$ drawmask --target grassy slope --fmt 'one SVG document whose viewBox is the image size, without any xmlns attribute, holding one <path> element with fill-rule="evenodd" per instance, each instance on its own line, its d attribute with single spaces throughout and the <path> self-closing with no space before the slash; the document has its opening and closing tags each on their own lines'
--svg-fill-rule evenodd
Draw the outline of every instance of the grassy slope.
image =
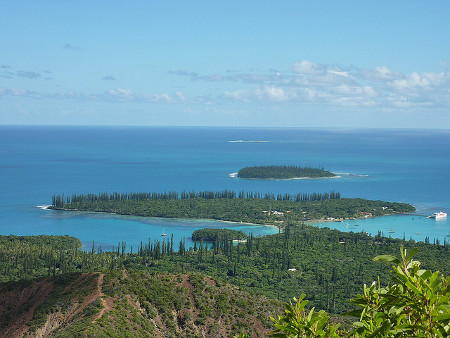
<svg viewBox="0 0 450 338">
<path fill-rule="evenodd" d="M 32 281 L 12 282 L 0 284 L 0 336 L 19 336 L 27 334 L 62 336 L 151 336 L 155 335 L 172 336 L 228 337 L 243 330 L 249 333 L 265 336 L 272 327 L 269 318 L 280 312 L 280 303 L 242 290 L 228 284 L 224 284 L 199 274 L 180 275 L 140 272 L 129 270 L 117 270 L 106 273 L 79 273 L 66 275 L 62 277 L 45 278 Z"/>
</svg>

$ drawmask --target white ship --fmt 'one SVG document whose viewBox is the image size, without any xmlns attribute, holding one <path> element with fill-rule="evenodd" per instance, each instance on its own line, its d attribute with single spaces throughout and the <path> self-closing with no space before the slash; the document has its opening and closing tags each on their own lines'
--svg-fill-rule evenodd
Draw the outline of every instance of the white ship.
<svg viewBox="0 0 450 338">
<path fill-rule="evenodd" d="M 437 212 L 430 216 L 430 218 L 439 219 L 447 218 L 447 213 L 445 213 L 441 211 L 439 212 Z"/>
</svg>

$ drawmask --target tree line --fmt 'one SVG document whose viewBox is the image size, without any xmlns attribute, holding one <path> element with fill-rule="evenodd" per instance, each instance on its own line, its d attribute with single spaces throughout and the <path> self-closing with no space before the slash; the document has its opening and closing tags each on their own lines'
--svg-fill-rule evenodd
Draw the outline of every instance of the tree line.
<svg viewBox="0 0 450 338">
<path fill-rule="evenodd" d="M 23 236 L 23 240 L 9 241 L 0 240 L 0 281 L 27 279 L 45 276 L 57 276 L 75 272 L 109 271 L 122 268 L 181 274 L 199 272 L 271 298 L 286 301 L 302 293 L 306 294 L 312 306 L 333 313 L 340 313 L 354 309 L 350 300 L 362 291 L 362 285 L 371 283 L 379 277 L 382 284 L 387 285 L 391 279 L 388 272 L 378 264 L 373 263 L 370 258 L 382 254 L 395 254 L 403 244 L 408 249 L 419 247 L 418 257 L 426 269 L 438 270 L 448 275 L 450 271 L 450 247 L 447 243 L 441 244 L 428 244 L 405 240 L 388 238 L 380 235 L 372 236 L 362 233 L 346 233 L 325 228 L 321 229 L 306 225 L 291 225 L 279 234 L 261 237 L 254 236 L 250 233 L 246 242 L 233 242 L 230 238 L 217 236 L 210 244 L 202 240 L 196 241 L 192 247 L 187 246 L 184 238 L 175 244 L 172 236 L 159 240 L 144 239 L 139 245 L 132 247 L 124 241 L 120 242 L 110 251 L 104 251 L 94 245 L 87 251 L 81 251 L 75 246 L 60 247 L 60 243 L 51 244 L 57 237 L 51 238 L 32 236 Z"/>
<path fill-rule="evenodd" d="M 329 199 L 337 199 L 341 198 L 341 193 L 332 191 L 323 193 L 298 193 L 294 195 L 286 193 L 281 194 L 239 191 L 224 190 L 219 192 L 211 191 L 202 191 L 198 192 L 192 191 L 189 192 L 185 191 L 179 193 L 175 191 L 163 192 L 129 192 L 121 193 L 117 192 L 111 193 L 104 192 L 96 194 L 92 193 L 84 194 L 74 194 L 70 195 L 58 194 L 52 196 L 52 206 L 62 209 L 65 205 L 70 204 L 86 202 L 109 201 L 142 201 L 169 200 L 206 199 L 261 199 L 270 200 L 301 201 L 321 201 Z"/>
<path fill-rule="evenodd" d="M 295 165 L 283 165 L 279 166 L 271 165 L 267 165 L 265 166 L 253 166 L 241 168 L 238 172 L 238 177 L 243 178 L 266 179 L 280 179 L 303 178 L 317 178 L 334 177 L 337 176 L 333 173 L 324 169 L 323 167 L 319 168 L 294 166 Z"/>
<path fill-rule="evenodd" d="M 166 198 L 134 199 L 114 199 L 115 194 L 92 195 L 77 195 L 73 198 L 65 199 L 59 195 L 53 198 L 53 204 L 50 208 L 54 209 L 105 212 L 127 215 L 151 217 L 209 219 L 223 220 L 227 221 L 277 225 L 283 227 L 290 222 L 299 223 L 309 220 L 317 220 L 331 218 L 342 219 L 389 215 L 395 213 L 405 213 L 415 211 L 414 206 L 404 203 L 377 201 L 355 198 L 341 198 L 340 194 L 331 192 L 323 194 L 311 194 L 304 198 L 300 195 L 294 198 L 290 195 L 254 194 L 252 198 L 241 198 L 237 197 L 231 198 L 214 198 L 196 197 L 200 194 L 194 194 L 188 198 Z"/>
<path fill-rule="evenodd" d="M 129 278 L 144 271 L 171 279 L 168 274 L 195 276 L 198 272 L 211 277 L 219 284 L 231 283 L 246 291 L 285 301 L 302 294 L 297 304 L 287 303 L 285 314 L 274 319 L 275 328 L 280 337 L 292 332 L 307 336 L 339 337 L 344 336 L 420 336 L 425 332 L 430 332 L 429 336 L 448 337 L 448 291 L 450 266 L 449 245 L 428 244 L 389 238 L 378 235 L 372 237 L 361 233 L 343 233 L 336 230 L 320 229 L 305 225 L 288 227 L 284 233 L 256 238 L 250 233 L 246 243 L 234 244 L 225 238 L 217 238 L 211 247 L 201 241 L 191 248 L 185 248 L 182 240 L 177 252 L 172 237 L 163 240 L 147 241 L 130 250 L 125 242 L 119 243 L 112 251 L 106 252 L 100 250 L 80 251 L 77 238 L 57 236 L 0 236 L 0 281 L 31 279 L 44 276 L 60 277 L 62 286 L 67 276 L 75 272 L 105 272 L 105 279 L 113 272 L 126 285 L 135 288 Z M 329 322 L 329 313 L 350 313 L 358 316 L 358 322 L 351 332 L 336 324 L 336 318 Z M 232 293 L 225 292 L 217 297 L 214 310 L 209 304 L 201 317 L 205 319 L 212 315 L 207 311 L 228 311 Z M 145 287 L 139 294 L 147 290 L 152 294 L 148 296 L 161 304 L 161 310 L 167 309 L 167 296 L 161 297 L 157 295 L 161 290 L 153 283 Z M 394 263 L 392 274 L 372 260 L 375 255 L 379 260 Z M 122 292 L 116 282 L 103 292 Z M 398 260 L 393 255 L 401 249 L 402 259 Z M 411 258 L 415 254 L 422 264 Z M 129 277 L 124 279 L 124 268 Z M 3 284 L 6 288 L 13 284 Z M 143 297 L 141 303 L 146 304 Z"/>
</svg>

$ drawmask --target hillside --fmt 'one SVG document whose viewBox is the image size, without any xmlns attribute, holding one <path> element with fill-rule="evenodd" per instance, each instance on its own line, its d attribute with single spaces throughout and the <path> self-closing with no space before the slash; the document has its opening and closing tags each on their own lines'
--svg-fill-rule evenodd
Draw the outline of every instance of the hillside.
<svg viewBox="0 0 450 338">
<path fill-rule="evenodd" d="M 0 285 L 0 333 L 1 337 L 86 336 L 138 336 L 229 337 L 243 330 L 253 336 L 265 336 L 273 328 L 268 317 L 280 312 L 281 308 L 280 303 L 239 289 L 238 287 L 225 284 L 199 274 L 170 274 L 142 272 L 124 269 L 103 273 L 76 273 L 55 277 L 43 278 L 31 281 L 9 282 Z"/>
<path fill-rule="evenodd" d="M 156 273 L 168 273 L 176 275 L 200 273 L 267 297 L 285 302 L 304 292 L 310 301 L 310 305 L 329 312 L 339 314 L 354 309 L 350 301 L 362 291 L 363 285 L 379 279 L 384 286 L 391 281 L 391 277 L 387 267 L 372 261 L 373 257 L 384 254 L 396 255 L 403 244 L 407 249 L 418 248 L 417 258 L 422 262 L 424 268 L 448 275 L 450 270 L 450 247 L 447 242 L 421 243 L 384 237 L 380 234 L 373 236 L 363 233 L 346 233 L 325 228 L 320 229 L 312 226 L 286 226 L 284 233 L 256 238 L 251 233 L 246 242 L 232 245 L 232 241 L 223 238 L 216 240 L 210 247 L 197 242 L 193 248 L 187 248 L 183 240 L 175 244 L 172 237 L 146 241 L 132 251 L 124 242 L 118 243 L 114 250 L 108 252 L 94 251 L 86 252 L 70 248 L 66 250 L 56 249 L 60 240 L 54 239 L 56 246 L 45 244 L 49 239 L 44 236 L 24 236 L 20 240 L 8 241 L 4 244 L 0 244 L 0 282 L 27 280 L 52 276 L 61 276 L 77 273 L 107 272 L 117 269 L 140 270 Z"/>
</svg>

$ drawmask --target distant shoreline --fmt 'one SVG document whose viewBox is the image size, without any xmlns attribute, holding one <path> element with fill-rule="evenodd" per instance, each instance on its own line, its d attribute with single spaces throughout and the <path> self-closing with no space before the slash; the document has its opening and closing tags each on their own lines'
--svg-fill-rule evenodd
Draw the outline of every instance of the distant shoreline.
<svg viewBox="0 0 450 338">
<path fill-rule="evenodd" d="M 59 211 L 78 212 L 90 213 L 103 214 L 108 214 L 113 215 L 135 217 L 150 218 L 154 218 L 171 220 L 199 220 L 214 221 L 239 225 L 247 225 L 264 226 L 276 229 L 278 230 L 280 227 L 276 225 L 272 224 L 254 223 L 224 220 L 220 219 L 204 218 L 192 218 L 164 217 L 148 216 L 144 216 L 128 214 L 124 214 L 112 212 L 98 211 L 92 211 L 75 209 L 57 208 L 51 208 L 52 204 L 47 206 L 35 206 L 43 210 Z"/>
<path fill-rule="evenodd" d="M 231 178 L 236 178 L 248 180 L 259 180 L 270 181 L 268 180 L 281 181 L 300 180 L 310 180 L 323 179 L 327 179 L 342 178 L 342 176 L 340 176 L 335 173 L 334 172 L 335 176 L 325 177 L 301 177 L 285 178 L 287 179 L 281 178 L 251 178 L 239 177 L 237 172 L 235 173 L 230 173 L 227 175 Z"/>
<path fill-rule="evenodd" d="M 292 165 L 259 165 L 255 166 L 247 166 L 238 170 L 237 177 L 251 179 L 267 179 L 284 180 L 301 179 L 324 178 L 336 177 L 337 175 L 330 171 L 326 170 L 322 167 L 315 167 Z"/>
<path fill-rule="evenodd" d="M 260 180 L 267 181 L 272 180 L 281 181 L 300 180 L 304 179 L 308 180 L 325 179 L 332 179 L 348 177 L 355 178 L 367 178 L 371 175 L 363 174 L 339 173 L 332 173 L 336 176 L 324 177 L 297 177 L 284 179 L 280 178 L 246 178 L 240 177 L 238 176 L 238 172 L 232 172 L 227 175 L 231 178 L 236 178 L 248 180 Z"/>
<path fill-rule="evenodd" d="M 226 142 L 230 143 L 268 143 L 271 141 L 263 140 L 230 140 Z"/>
<path fill-rule="evenodd" d="M 283 231 L 283 227 L 275 224 L 254 223 L 238 221 L 232 221 L 220 219 L 204 218 L 183 218 L 173 217 L 175 218 L 167 217 L 144 216 L 136 215 L 115 213 L 113 212 L 95 211 L 91 211 L 75 209 L 54 208 L 50 208 L 52 205 L 46 205 L 44 206 L 35 206 L 43 210 L 67 211 L 72 212 L 80 212 L 102 214 L 108 214 L 113 215 L 134 217 L 151 218 L 163 219 L 170 220 L 185 220 L 214 221 L 238 225 L 263 226 Z M 325 219 L 318 219 L 304 220 L 303 223 L 314 226 L 314 224 L 318 223 L 337 222 L 343 222 L 349 220 L 367 219 L 371 219 L 389 216 L 398 215 L 407 215 L 412 214 L 408 212 L 404 213 L 399 212 L 387 215 L 364 217 Z M 301 225 L 301 223 L 298 223 L 297 226 Z"/>
</svg>

